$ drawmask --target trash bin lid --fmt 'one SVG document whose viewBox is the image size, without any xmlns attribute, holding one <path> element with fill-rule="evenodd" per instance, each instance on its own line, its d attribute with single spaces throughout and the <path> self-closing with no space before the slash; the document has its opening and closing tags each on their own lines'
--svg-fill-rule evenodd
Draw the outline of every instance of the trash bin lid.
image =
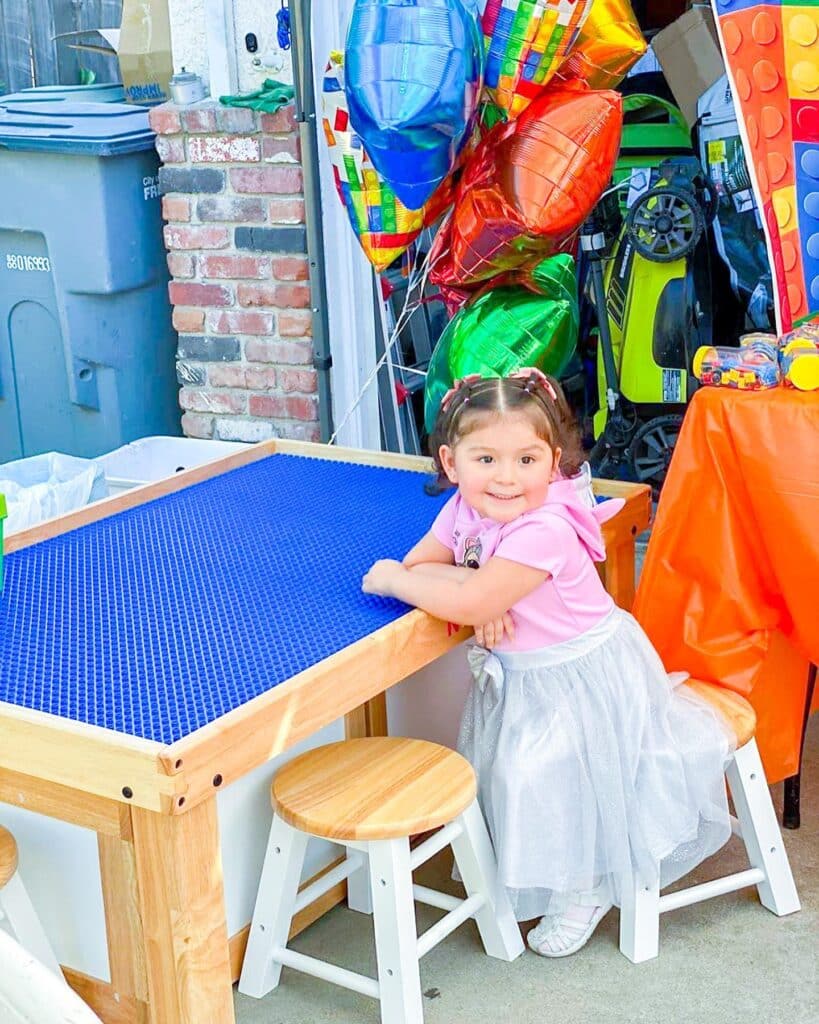
<svg viewBox="0 0 819 1024">
<path fill-rule="evenodd" d="M 30 87 L 9 95 L 0 96 L 0 105 L 4 106 L 14 102 L 29 103 L 38 103 L 56 101 L 62 101 L 106 103 L 125 103 L 125 90 L 121 83 L 94 83 L 89 85 L 51 85 Z"/>
<path fill-rule="evenodd" d="M 153 148 L 155 135 L 148 126 L 148 109 L 140 106 L 112 103 L 84 103 L 61 100 L 37 102 L 0 102 L 0 149 L 44 151 L 105 156 L 124 154 Z"/>
</svg>

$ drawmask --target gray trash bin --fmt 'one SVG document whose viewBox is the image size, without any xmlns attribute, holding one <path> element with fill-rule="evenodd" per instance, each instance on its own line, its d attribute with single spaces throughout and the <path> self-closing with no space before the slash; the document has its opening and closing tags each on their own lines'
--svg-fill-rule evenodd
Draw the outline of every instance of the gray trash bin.
<svg viewBox="0 0 819 1024">
<path fill-rule="evenodd" d="M 55 449 L 89 458 L 145 435 L 180 434 L 175 367 L 176 340 L 167 290 L 168 277 L 157 182 L 158 162 L 145 108 L 113 103 L 76 103 L 65 100 L 37 103 L 0 100 L 0 439 L 0 462 Z"/>
</svg>

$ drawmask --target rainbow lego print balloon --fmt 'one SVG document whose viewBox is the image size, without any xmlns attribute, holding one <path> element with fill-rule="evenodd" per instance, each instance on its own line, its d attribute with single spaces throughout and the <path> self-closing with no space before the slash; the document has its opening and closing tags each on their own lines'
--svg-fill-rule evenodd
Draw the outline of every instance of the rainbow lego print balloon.
<svg viewBox="0 0 819 1024">
<path fill-rule="evenodd" d="M 333 51 L 327 63 L 322 84 L 323 128 L 337 193 L 346 210 L 351 227 L 365 254 L 377 271 L 383 271 L 408 248 L 425 226 L 437 217 L 450 200 L 446 181 L 425 207 L 419 210 L 408 210 L 375 169 L 360 139 L 351 127 L 344 88 L 344 54 Z"/>
<path fill-rule="evenodd" d="M 482 19 L 486 47 L 485 90 L 490 99 L 510 117 L 515 117 L 539 94 L 557 71 L 575 41 L 591 7 L 592 0 L 487 0 Z"/>
</svg>

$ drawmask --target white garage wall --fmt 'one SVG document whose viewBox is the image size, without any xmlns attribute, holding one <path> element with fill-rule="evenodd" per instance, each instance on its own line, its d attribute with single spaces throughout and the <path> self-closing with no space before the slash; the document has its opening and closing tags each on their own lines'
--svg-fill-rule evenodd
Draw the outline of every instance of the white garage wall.
<svg viewBox="0 0 819 1024">
<path fill-rule="evenodd" d="M 199 74 L 208 82 L 214 77 L 217 88 L 213 94 L 228 92 L 218 72 L 213 77 L 211 65 L 222 62 L 216 57 L 222 45 L 235 79 L 230 88 L 242 92 L 249 92 L 259 87 L 266 77 L 292 83 L 293 75 L 290 52 L 278 48 L 276 15 L 281 0 L 169 0 L 174 65 L 177 70 L 183 66 Z M 259 47 L 255 54 L 248 53 L 243 39 L 250 31 L 257 36 Z M 227 23 L 227 32 L 220 27 Z"/>
</svg>

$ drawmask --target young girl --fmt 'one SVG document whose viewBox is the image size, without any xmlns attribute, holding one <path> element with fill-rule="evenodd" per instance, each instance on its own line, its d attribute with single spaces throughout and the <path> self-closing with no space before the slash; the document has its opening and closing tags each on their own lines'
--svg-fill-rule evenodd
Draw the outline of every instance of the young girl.
<svg viewBox="0 0 819 1024">
<path fill-rule="evenodd" d="M 542 919 L 528 934 L 529 947 L 546 957 L 564 957 L 582 947 L 635 873 L 644 883 L 665 885 L 682 876 L 728 841 L 730 829 L 723 769 L 731 741 L 717 714 L 685 689 L 674 689 L 656 652 L 633 617 L 615 606 L 601 583 L 593 562 L 605 559 L 599 523 L 618 507 L 611 501 L 590 509 L 572 478 L 583 458 L 577 431 L 558 384 L 538 371 L 525 370 L 506 378 L 466 378 L 445 396 L 431 443 L 438 470 L 459 489 L 403 563 L 379 560 L 363 579 L 363 591 L 398 598 L 443 619 L 474 626 L 480 643 L 468 653 L 475 680 L 463 716 L 458 746 L 477 771 L 480 801 L 495 846 L 500 882 L 505 887 L 519 920 Z"/>
</svg>

